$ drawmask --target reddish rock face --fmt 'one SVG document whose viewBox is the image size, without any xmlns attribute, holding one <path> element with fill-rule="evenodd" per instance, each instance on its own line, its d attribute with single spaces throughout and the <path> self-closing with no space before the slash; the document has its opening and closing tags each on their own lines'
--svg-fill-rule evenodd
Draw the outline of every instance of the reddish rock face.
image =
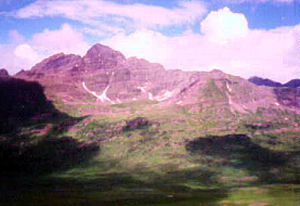
<svg viewBox="0 0 300 206">
<path fill-rule="evenodd" d="M 61 53 L 54 55 L 46 59 L 40 63 L 36 65 L 31 69 L 33 72 L 48 73 L 65 72 L 81 66 L 82 62 L 82 60 L 80 56 L 75 55 L 71 54 L 72 55 L 66 55 L 62 53 Z"/>
<path fill-rule="evenodd" d="M 39 82 L 44 86 L 49 98 L 54 96 L 58 96 L 66 103 L 85 103 L 93 101 L 102 104 L 112 104 L 142 100 L 156 101 L 163 106 L 175 105 L 182 106 L 187 106 L 198 111 L 212 105 L 232 111 L 245 112 L 254 111 L 259 107 L 299 110 L 295 103 L 286 104 L 278 98 L 279 92 L 274 91 L 272 88 L 260 87 L 253 84 L 242 78 L 226 74 L 219 70 L 214 70 L 210 72 L 186 72 L 179 70 L 165 70 L 162 65 L 133 57 L 126 59 L 123 54 L 108 47 L 100 44 L 96 44 L 82 57 L 75 55 L 56 54 L 35 65 L 31 70 L 19 72 L 16 77 L 28 80 L 34 80 Z M 289 92 L 289 99 L 296 98 L 299 93 L 293 92 Z"/>
<path fill-rule="evenodd" d="M 111 70 L 115 69 L 119 66 L 124 62 L 126 61 L 125 57 L 120 52 L 113 50 L 110 48 L 106 46 L 100 44 L 96 44 L 88 50 L 85 56 L 83 57 L 84 65 L 85 70 L 89 71 L 100 70 Z"/>
</svg>

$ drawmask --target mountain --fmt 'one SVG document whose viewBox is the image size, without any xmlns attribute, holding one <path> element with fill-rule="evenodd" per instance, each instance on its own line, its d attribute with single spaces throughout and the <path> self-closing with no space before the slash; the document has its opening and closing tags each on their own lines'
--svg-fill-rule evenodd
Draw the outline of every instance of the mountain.
<svg viewBox="0 0 300 206">
<path fill-rule="evenodd" d="M 249 78 L 248 81 L 250 81 L 250 82 L 260 86 L 277 87 L 282 87 L 295 88 L 300 87 L 300 79 L 295 79 L 291 80 L 288 82 L 284 84 L 282 84 L 278 82 L 268 79 L 266 79 L 254 76 L 254 77 Z"/>
<path fill-rule="evenodd" d="M 210 72 L 204 72 L 194 71 L 186 72 L 179 70 L 165 70 L 162 65 L 134 57 L 126 58 L 121 53 L 101 44 L 96 44 L 87 51 L 86 55 L 82 57 L 75 55 L 66 55 L 62 53 L 54 55 L 35 65 L 31 70 L 20 72 L 14 77 L 31 81 L 37 81 L 44 86 L 46 94 L 50 100 L 54 100 L 58 98 L 66 104 L 85 104 L 89 103 L 101 105 L 106 105 L 126 103 L 140 101 L 146 101 L 155 102 L 159 105 L 165 107 L 172 105 L 176 105 L 186 107 L 191 111 L 198 111 L 209 106 L 213 101 L 215 105 L 219 105 L 218 109 L 246 113 L 252 111 L 256 111 L 259 107 L 296 110 L 298 106 L 293 103 L 282 103 L 281 98 L 272 88 L 264 88 L 256 86 L 244 79 L 224 73 L 218 70 L 214 70 Z M 274 83 L 271 85 L 277 85 L 280 83 Z M 87 114 L 92 111 L 86 111 Z M 86 113 L 82 110 L 82 114 Z"/>
<path fill-rule="evenodd" d="M 300 87 L 300 79 L 294 79 L 292 80 L 291 80 L 283 85 L 284 87 L 295 88 Z"/>
<path fill-rule="evenodd" d="M 75 102 L 85 100 L 97 101 L 100 104 L 106 104 L 126 102 L 142 99 L 147 99 L 154 100 L 167 98 L 169 94 L 167 91 L 179 90 L 191 80 L 193 72 L 185 73 L 181 71 L 166 71 L 160 64 L 154 64 L 142 59 L 132 58 L 126 59 L 121 53 L 99 44 L 97 44 L 87 51 L 86 55 L 82 58 L 80 56 L 59 54 L 50 57 L 35 66 L 29 71 L 20 72 L 16 77 L 38 81 L 49 91 L 55 93 L 64 93 L 64 100 Z"/>
<path fill-rule="evenodd" d="M 186 198 L 191 199 L 186 205 L 193 205 L 204 202 L 195 202 L 195 198 L 210 199 L 203 204 L 219 205 L 223 204 L 240 203 L 242 198 L 245 204 L 263 204 L 274 205 L 278 202 L 284 202 L 288 198 L 293 198 L 291 205 L 297 204 L 297 196 L 294 192 L 287 198 L 287 191 L 298 191 L 300 181 L 300 157 L 299 116 L 300 88 L 258 86 L 240 77 L 228 74 L 216 69 L 209 72 L 170 70 L 166 70 L 162 65 L 133 57 L 127 58 L 121 53 L 101 44 L 95 44 L 83 57 L 76 55 L 59 53 L 45 59 L 27 71 L 22 71 L 12 77 L 7 76 L 5 71 L 0 81 L 0 129 L 0 167 L 1 193 L 0 204 L 6 206 L 8 202 L 21 205 L 29 201 L 44 205 L 58 205 L 66 201 L 73 205 L 85 203 L 95 205 L 138 205 L 162 203 L 172 206 L 175 202 L 183 205 Z M 262 199 L 258 202 L 256 196 L 252 202 L 244 195 L 257 190 Z M 270 202 L 270 193 L 277 195 L 283 193 L 284 198 Z M 273 188 L 273 193 L 266 189 Z M 29 193 L 23 194 L 29 188 Z M 63 195 L 67 190 L 69 195 Z"/>
<path fill-rule="evenodd" d="M 275 87 L 280 87 L 284 86 L 280 83 L 266 78 L 262 78 L 254 76 L 254 77 L 249 78 L 248 81 L 249 81 L 255 84 L 260 86 L 260 85 L 264 86 Z"/>
</svg>

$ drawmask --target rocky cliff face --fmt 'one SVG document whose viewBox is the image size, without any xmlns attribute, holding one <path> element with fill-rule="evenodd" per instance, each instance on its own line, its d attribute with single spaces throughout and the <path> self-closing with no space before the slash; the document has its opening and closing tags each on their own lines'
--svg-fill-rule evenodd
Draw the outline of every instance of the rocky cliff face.
<svg viewBox="0 0 300 206">
<path fill-rule="evenodd" d="M 214 70 L 211 72 L 186 72 L 179 70 L 165 70 L 162 65 L 133 57 L 127 59 L 119 52 L 100 44 L 96 44 L 90 49 L 89 49 L 84 57 L 74 55 L 56 54 L 46 59 L 34 66 L 31 70 L 18 73 L 16 77 L 21 79 L 37 81 L 45 87 L 48 98 L 59 97 L 66 103 L 83 103 L 114 104 L 143 100 L 156 102 L 163 106 L 174 105 L 182 107 L 186 106 L 194 110 L 199 111 L 212 106 L 229 110 L 232 112 L 247 112 L 254 111 L 259 107 L 298 110 L 298 106 L 295 102 L 287 104 L 280 100 L 281 93 L 270 88 L 259 87 L 239 77 L 226 74 L 218 70 Z M 297 100 L 298 93 L 288 92 L 289 99 L 293 98 Z"/>
</svg>

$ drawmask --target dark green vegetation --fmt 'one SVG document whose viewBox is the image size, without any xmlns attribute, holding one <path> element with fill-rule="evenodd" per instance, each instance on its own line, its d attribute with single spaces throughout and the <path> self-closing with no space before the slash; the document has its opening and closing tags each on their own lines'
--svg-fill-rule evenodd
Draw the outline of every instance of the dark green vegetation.
<svg viewBox="0 0 300 206">
<path fill-rule="evenodd" d="M 26 202 L 35 205 L 204 205 L 299 205 L 299 198 L 300 168 L 300 138 L 297 124 L 299 116 L 291 112 L 265 108 L 259 108 L 256 112 L 240 113 L 227 110 L 217 110 L 217 105 L 212 105 L 208 108 L 202 105 L 200 111 L 194 112 L 185 107 L 177 105 L 164 108 L 158 107 L 156 102 L 138 102 L 105 106 L 96 104 L 73 105 L 69 107 L 58 101 L 43 110 L 32 111 L 27 119 L 1 133 L 0 140 L 1 180 L 0 205 L 22 205 Z M 227 99 L 226 95 L 211 80 L 204 89 L 212 99 Z M 80 110 L 87 107 L 100 110 L 115 111 L 108 115 L 80 116 Z M 42 102 L 44 97 L 41 91 Z"/>
</svg>

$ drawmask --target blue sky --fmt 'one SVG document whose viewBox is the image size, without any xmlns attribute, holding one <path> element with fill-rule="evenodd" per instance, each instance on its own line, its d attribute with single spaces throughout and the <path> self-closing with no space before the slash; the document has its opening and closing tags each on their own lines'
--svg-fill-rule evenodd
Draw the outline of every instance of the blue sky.
<svg viewBox="0 0 300 206">
<path fill-rule="evenodd" d="M 6 67 L 12 75 L 22 69 L 28 69 L 36 63 L 48 56 L 59 52 L 72 53 L 83 55 L 89 47 L 98 42 L 108 45 L 124 53 L 126 57 L 135 56 L 163 64 L 167 69 L 200 70 L 209 70 L 217 68 L 229 73 L 247 78 L 254 75 L 271 78 L 283 82 L 300 76 L 300 58 L 298 48 L 299 43 L 300 5 L 300 0 L 173 0 L 166 1 L 156 0 L 0 0 L 0 67 Z"/>
</svg>

